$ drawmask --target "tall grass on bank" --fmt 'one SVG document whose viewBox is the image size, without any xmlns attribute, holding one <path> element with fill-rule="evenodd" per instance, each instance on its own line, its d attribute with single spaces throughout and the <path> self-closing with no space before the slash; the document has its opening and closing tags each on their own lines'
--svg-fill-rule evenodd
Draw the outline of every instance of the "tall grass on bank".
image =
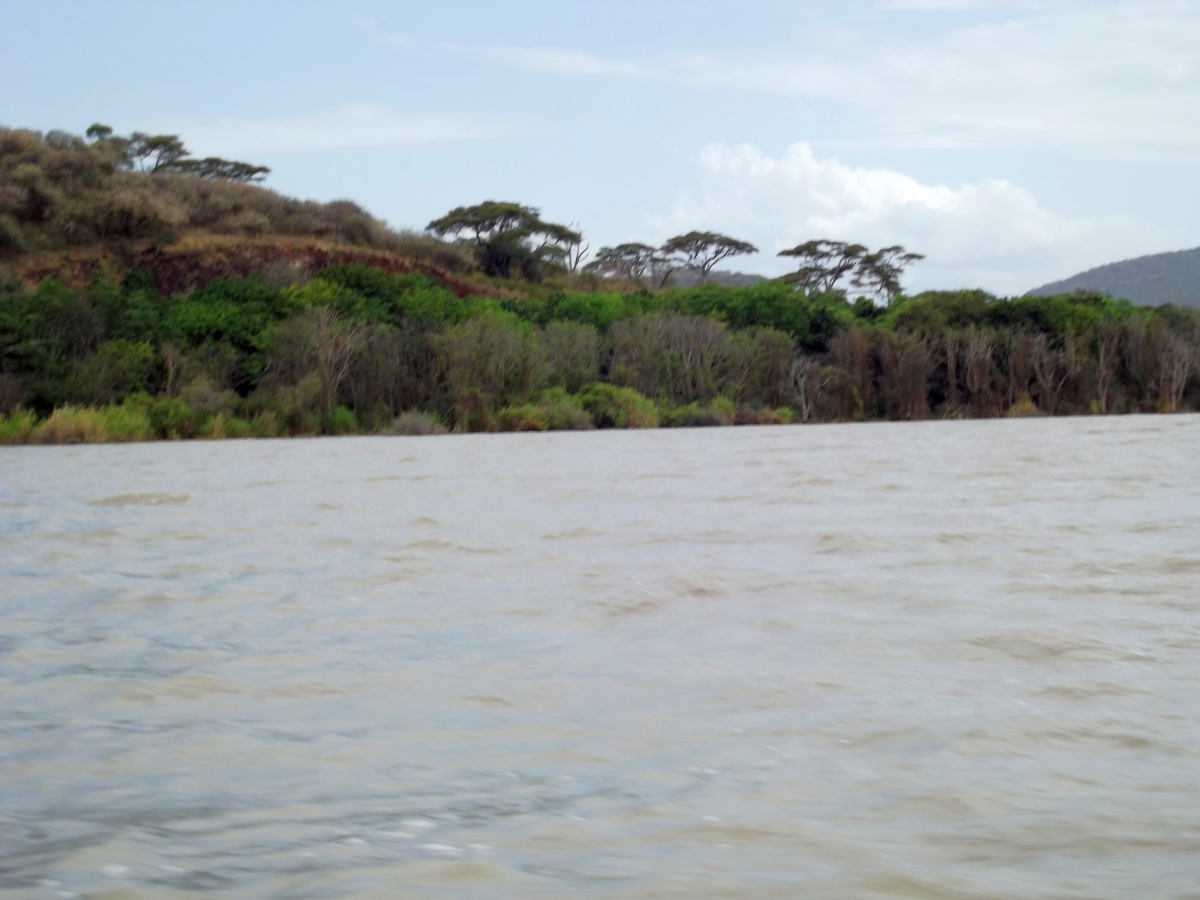
<svg viewBox="0 0 1200 900">
<path fill-rule="evenodd" d="M 0 444 L 113 443 L 162 439 L 173 440 L 315 436 L 319 430 L 315 421 L 278 416 L 272 409 L 246 410 L 243 416 L 224 411 L 212 413 L 190 407 L 180 398 L 152 398 L 140 394 L 121 403 L 94 407 L 68 405 L 59 407 L 42 419 L 24 408 L 0 417 Z M 633 389 L 596 382 L 573 394 L 558 386 L 541 392 L 532 402 L 502 408 L 477 423 L 476 430 L 495 432 L 659 428 L 792 423 L 798 419 L 793 409 L 745 406 L 720 396 L 708 404 L 691 403 L 680 407 L 662 407 Z M 449 431 L 436 414 L 415 410 L 407 411 L 393 421 L 366 428 L 349 408 L 338 406 L 333 415 L 332 434 L 436 435 Z"/>
<path fill-rule="evenodd" d="M 34 443 L 97 443 L 139 441 L 147 440 L 153 436 L 153 430 L 145 411 L 122 404 L 93 409 L 68 406 L 57 409 L 32 432 Z"/>
<path fill-rule="evenodd" d="M 17 410 L 6 416 L 0 416 L 0 444 L 49 444 L 138 442 L 159 439 L 172 439 L 280 436 L 280 430 L 273 419 L 261 417 L 251 421 L 221 414 L 207 415 L 195 412 L 177 403 L 135 399 L 97 407 L 61 406 L 40 421 L 32 411 Z"/>
</svg>

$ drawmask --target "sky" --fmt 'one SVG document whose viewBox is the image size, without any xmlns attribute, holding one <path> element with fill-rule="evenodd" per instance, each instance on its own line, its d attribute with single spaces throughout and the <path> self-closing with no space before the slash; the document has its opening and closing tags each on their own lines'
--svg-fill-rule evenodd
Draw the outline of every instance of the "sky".
<svg viewBox="0 0 1200 900">
<path fill-rule="evenodd" d="M 926 256 L 905 275 L 909 291 L 978 287 L 1009 296 L 1106 262 L 1200 245 L 1200 8 L 1198 0 L 626 0 L 438 0 L 237 0 L 104 0 L 0 0 L 0 126 L 83 133 L 94 121 L 128 132 L 178 133 L 195 156 L 218 155 L 271 167 L 267 186 L 294 197 L 353 200 L 395 228 L 420 229 L 453 207 L 495 199 L 538 207 L 545 219 L 581 228 L 593 249 L 631 240 L 655 244 L 692 229 L 717 231 L 755 244 L 761 253 L 728 261 L 721 268 L 777 275 L 792 268 L 777 252 L 815 238 L 907 247 Z"/>
</svg>

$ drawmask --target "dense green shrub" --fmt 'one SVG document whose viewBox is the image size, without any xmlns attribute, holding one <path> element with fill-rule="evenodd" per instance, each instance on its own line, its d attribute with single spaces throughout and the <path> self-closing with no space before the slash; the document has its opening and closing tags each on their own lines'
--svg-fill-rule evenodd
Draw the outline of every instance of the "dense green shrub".
<svg viewBox="0 0 1200 900">
<path fill-rule="evenodd" d="M 578 396 L 578 401 L 591 418 L 597 428 L 652 428 L 660 425 L 660 414 L 653 401 L 633 389 L 604 383 L 596 383 L 585 388 Z"/>
<path fill-rule="evenodd" d="M 104 342 L 89 356 L 80 363 L 72 379 L 72 395 L 85 402 L 96 404 L 112 403 L 132 393 L 158 390 L 162 372 L 162 360 L 149 342 L 117 339 Z"/>
<path fill-rule="evenodd" d="M 536 403 L 506 407 L 498 411 L 491 424 L 492 429 L 499 431 L 537 431 L 590 430 L 595 427 L 592 417 L 579 399 L 560 386 L 543 391 Z"/>
</svg>

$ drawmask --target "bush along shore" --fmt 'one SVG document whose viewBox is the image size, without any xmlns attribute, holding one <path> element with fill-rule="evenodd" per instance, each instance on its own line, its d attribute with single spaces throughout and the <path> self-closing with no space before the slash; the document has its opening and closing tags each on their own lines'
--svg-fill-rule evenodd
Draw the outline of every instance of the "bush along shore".
<svg viewBox="0 0 1200 900">
<path fill-rule="evenodd" d="M 163 296 L 149 271 L 133 270 L 117 281 L 98 270 L 84 287 L 70 288 L 51 276 L 31 287 L 18 278 L 0 278 L 0 443 L 36 443 L 337 434 L 526 431 L 1200 410 L 1200 314 L 1178 307 L 1143 308 L 1091 294 L 1001 299 L 976 290 L 897 296 L 886 308 L 836 292 L 809 292 L 780 280 L 733 288 L 711 284 L 655 290 L 540 290 L 523 296 L 463 296 L 421 273 L 398 274 L 359 264 L 329 266 L 311 276 L 274 269 Z"/>
</svg>

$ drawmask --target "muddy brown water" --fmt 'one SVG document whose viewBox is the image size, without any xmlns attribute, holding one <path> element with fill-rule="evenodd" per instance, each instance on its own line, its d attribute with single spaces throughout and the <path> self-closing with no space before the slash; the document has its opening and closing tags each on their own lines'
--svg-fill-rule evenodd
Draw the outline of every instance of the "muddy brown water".
<svg viewBox="0 0 1200 900">
<path fill-rule="evenodd" d="M 951 898 L 1200 897 L 1200 416 L 1168 416 L 593 433 L 0 448 L 0 892 L 16 897 L 306 897 L 477 896 Z"/>
</svg>

